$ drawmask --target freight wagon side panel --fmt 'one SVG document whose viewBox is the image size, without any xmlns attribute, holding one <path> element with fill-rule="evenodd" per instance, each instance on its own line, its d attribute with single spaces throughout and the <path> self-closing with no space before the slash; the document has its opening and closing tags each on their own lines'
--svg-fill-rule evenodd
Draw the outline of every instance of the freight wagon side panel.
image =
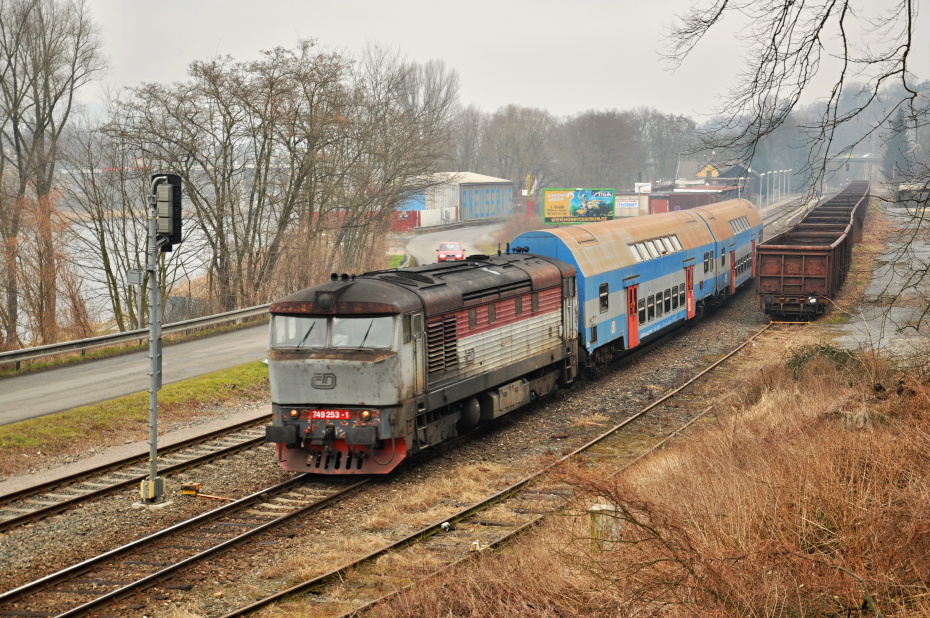
<svg viewBox="0 0 930 618">
<path fill-rule="evenodd" d="M 757 290 L 759 294 L 783 295 L 787 296 L 798 295 L 827 295 L 830 291 L 830 252 L 775 251 L 759 246 L 758 251 L 758 269 Z"/>
</svg>

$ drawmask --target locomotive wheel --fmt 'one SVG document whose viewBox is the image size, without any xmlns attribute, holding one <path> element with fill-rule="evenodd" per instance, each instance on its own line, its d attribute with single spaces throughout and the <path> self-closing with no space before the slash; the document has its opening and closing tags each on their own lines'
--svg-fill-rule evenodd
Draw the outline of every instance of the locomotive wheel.
<svg viewBox="0 0 930 618">
<path fill-rule="evenodd" d="M 476 398 L 471 398 L 462 405 L 460 418 L 457 423 L 457 429 L 462 433 L 473 429 L 478 423 L 480 416 L 480 404 Z"/>
</svg>

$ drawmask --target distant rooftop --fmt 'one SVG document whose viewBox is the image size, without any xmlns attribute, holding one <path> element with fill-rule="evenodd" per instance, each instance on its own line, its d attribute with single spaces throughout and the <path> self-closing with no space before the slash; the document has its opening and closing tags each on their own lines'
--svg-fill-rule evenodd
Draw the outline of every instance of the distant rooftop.
<svg viewBox="0 0 930 618">
<path fill-rule="evenodd" d="M 468 172 L 441 172 L 436 175 L 447 177 L 447 182 L 462 184 L 502 183 L 514 184 L 511 180 L 474 173 Z"/>
</svg>

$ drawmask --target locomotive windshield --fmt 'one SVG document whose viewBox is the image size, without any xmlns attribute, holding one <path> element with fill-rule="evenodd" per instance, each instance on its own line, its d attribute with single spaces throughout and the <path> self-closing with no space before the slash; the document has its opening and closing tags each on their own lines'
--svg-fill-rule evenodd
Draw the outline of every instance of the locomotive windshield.
<svg viewBox="0 0 930 618">
<path fill-rule="evenodd" d="M 345 349 L 376 348 L 392 348 L 394 334 L 394 317 L 389 316 L 379 317 L 326 318 L 320 317 L 274 315 L 271 321 L 271 348 L 297 349 L 330 347 Z"/>
</svg>

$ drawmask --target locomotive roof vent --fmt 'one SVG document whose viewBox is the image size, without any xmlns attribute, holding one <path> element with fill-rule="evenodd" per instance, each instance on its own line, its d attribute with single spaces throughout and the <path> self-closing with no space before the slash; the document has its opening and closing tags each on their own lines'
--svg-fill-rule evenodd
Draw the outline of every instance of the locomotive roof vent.
<svg viewBox="0 0 930 618">
<path fill-rule="evenodd" d="M 397 271 L 396 275 L 407 278 L 412 279 L 419 282 L 429 284 L 434 283 L 434 280 L 426 276 L 421 274 L 408 271 Z"/>
</svg>

